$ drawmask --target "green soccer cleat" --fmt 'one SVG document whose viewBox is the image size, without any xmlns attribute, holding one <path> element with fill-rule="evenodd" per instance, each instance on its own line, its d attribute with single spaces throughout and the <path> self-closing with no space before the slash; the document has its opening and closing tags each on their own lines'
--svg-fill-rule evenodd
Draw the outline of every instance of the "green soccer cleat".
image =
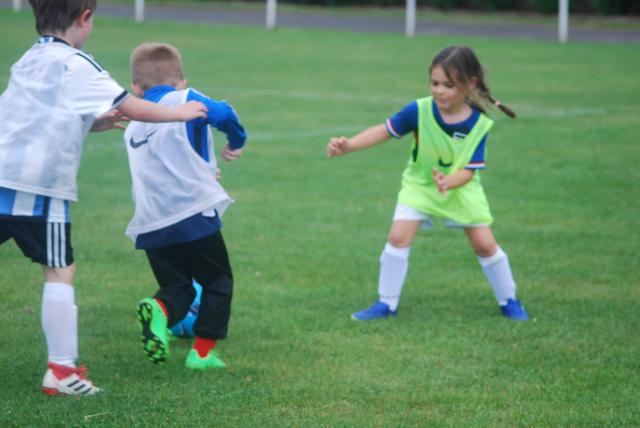
<svg viewBox="0 0 640 428">
<path fill-rule="evenodd" d="M 200 357 L 198 353 L 195 349 L 191 349 L 189 353 L 185 362 L 185 367 L 195 370 L 205 370 L 213 368 L 217 368 L 219 369 L 226 368 L 226 364 L 218 357 L 216 350 L 211 350 L 206 357 Z"/>
<path fill-rule="evenodd" d="M 148 358 L 155 364 L 159 364 L 164 362 L 169 353 L 169 338 L 167 324 L 167 318 L 157 301 L 153 298 L 144 298 L 138 305 L 138 316 L 142 329 L 142 347 Z"/>
</svg>

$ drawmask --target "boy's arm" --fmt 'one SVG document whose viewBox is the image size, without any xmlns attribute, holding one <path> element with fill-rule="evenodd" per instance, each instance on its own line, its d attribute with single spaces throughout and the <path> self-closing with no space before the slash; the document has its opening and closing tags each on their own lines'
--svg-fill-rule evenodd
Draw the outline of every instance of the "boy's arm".
<svg viewBox="0 0 640 428">
<path fill-rule="evenodd" d="M 246 140 L 246 132 L 240 122 L 235 112 L 231 106 L 223 102 L 217 107 L 221 107 L 223 114 L 219 115 L 214 119 L 210 107 L 209 120 L 210 124 L 220 131 L 226 134 L 227 138 L 227 143 L 224 147 L 221 153 L 223 160 L 228 161 L 232 161 L 238 159 L 243 153 Z"/>
<path fill-rule="evenodd" d="M 131 96 L 128 96 L 122 103 L 118 105 L 117 110 L 131 119 L 143 122 L 167 122 L 188 121 L 193 119 L 206 117 L 207 113 L 207 107 L 203 104 L 196 101 L 192 101 L 175 108 L 171 108 Z"/>
<path fill-rule="evenodd" d="M 207 123 L 226 135 L 227 139 L 227 143 L 220 154 L 224 161 L 232 161 L 238 158 L 242 155 L 244 146 L 247 138 L 246 132 L 233 108 L 227 102 L 214 100 L 194 90 L 191 90 L 188 97 L 189 100 L 196 100 L 205 104 L 209 110 L 206 119 Z"/>
<path fill-rule="evenodd" d="M 461 187 L 469 182 L 474 177 L 475 170 L 471 169 L 462 169 L 448 175 L 438 171 L 435 166 L 433 169 L 433 177 L 440 193 L 446 194 L 448 189 L 453 189 Z"/>
<path fill-rule="evenodd" d="M 349 138 L 343 136 L 339 137 L 335 137 L 331 139 L 327 147 L 327 156 L 330 157 L 340 156 L 352 152 L 373 146 L 389 140 L 391 136 L 388 131 L 386 125 L 383 123 L 367 129 L 358 134 L 353 137 Z"/>
<path fill-rule="evenodd" d="M 226 135 L 229 147 L 233 150 L 243 149 L 247 137 L 245 129 L 241 124 L 239 119 L 232 107 L 225 102 L 219 102 L 214 105 L 208 105 L 209 113 L 206 121 L 218 130 Z"/>
</svg>

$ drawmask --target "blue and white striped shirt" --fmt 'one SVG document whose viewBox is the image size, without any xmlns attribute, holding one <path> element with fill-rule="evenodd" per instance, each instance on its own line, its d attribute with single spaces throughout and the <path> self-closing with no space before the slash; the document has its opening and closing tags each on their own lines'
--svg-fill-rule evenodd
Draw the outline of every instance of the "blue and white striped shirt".
<svg viewBox="0 0 640 428">
<path fill-rule="evenodd" d="M 60 223 L 69 223 L 69 201 L 64 200 L 0 187 L 0 216 L 4 216 L 17 217 L 21 216 L 42 218 L 49 222 Z"/>
</svg>

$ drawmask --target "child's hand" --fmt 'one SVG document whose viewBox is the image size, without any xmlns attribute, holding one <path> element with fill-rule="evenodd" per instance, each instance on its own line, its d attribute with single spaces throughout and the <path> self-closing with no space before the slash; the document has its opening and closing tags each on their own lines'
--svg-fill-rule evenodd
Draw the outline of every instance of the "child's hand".
<svg viewBox="0 0 640 428">
<path fill-rule="evenodd" d="M 436 184 L 438 188 L 438 190 L 441 194 L 445 195 L 447 194 L 448 184 L 447 185 L 446 175 L 443 173 L 438 171 L 436 167 L 434 167 L 432 172 L 434 181 Z"/>
<path fill-rule="evenodd" d="M 336 137 L 332 138 L 327 146 L 327 156 L 330 157 L 340 156 L 348 153 L 349 149 L 349 138 L 342 136 L 340 137 Z"/>
<path fill-rule="evenodd" d="M 176 109 L 178 116 L 180 121 L 187 121 L 192 120 L 198 118 L 206 118 L 208 110 L 206 106 L 202 103 L 197 101 L 191 101 L 187 103 L 182 105 Z"/>
<path fill-rule="evenodd" d="M 241 156 L 243 152 L 243 148 L 237 149 L 235 149 L 235 150 L 230 147 L 228 143 L 224 146 L 222 153 L 222 158 L 226 161 L 231 161 L 235 160 Z"/>
<path fill-rule="evenodd" d="M 113 129 L 124 129 L 127 127 L 120 122 L 128 122 L 130 119 L 122 114 L 117 110 L 111 110 L 100 117 L 94 121 L 90 132 L 100 132 Z"/>
<path fill-rule="evenodd" d="M 215 177 L 216 181 L 220 181 L 221 175 L 221 170 L 220 168 L 216 168 L 216 172 Z"/>
</svg>

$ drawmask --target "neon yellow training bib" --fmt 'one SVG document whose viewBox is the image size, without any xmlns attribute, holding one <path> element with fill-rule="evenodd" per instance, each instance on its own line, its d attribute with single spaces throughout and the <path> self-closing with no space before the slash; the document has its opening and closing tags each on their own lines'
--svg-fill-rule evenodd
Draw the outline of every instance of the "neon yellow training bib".
<svg viewBox="0 0 640 428">
<path fill-rule="evenodd" d="M 481 141 L 493 125 L 493 121 L 481 113 L 475 125 L 466 137 L 462 139 L 452 138 L 439 126 L 433 114 L 432 97 L 417 100 L 418 108 L 418 134 L 412 148 L 412 155 L 403 174 L 401 189 L 398 196 L 398 202 L 435 217 L 443 217 L 464 225 L 481 224 L 491 224 L 493 220 L 486 197 L 481 184 L 480 174 L 476 173 L 468 183 L 458 188 L 449 190 L 445 196 L 439 192 L 432 176 L 432 170 L 434 166 L 441 172 L 449 174 L 462 169 L 467 165 Z"/>
</svg>

